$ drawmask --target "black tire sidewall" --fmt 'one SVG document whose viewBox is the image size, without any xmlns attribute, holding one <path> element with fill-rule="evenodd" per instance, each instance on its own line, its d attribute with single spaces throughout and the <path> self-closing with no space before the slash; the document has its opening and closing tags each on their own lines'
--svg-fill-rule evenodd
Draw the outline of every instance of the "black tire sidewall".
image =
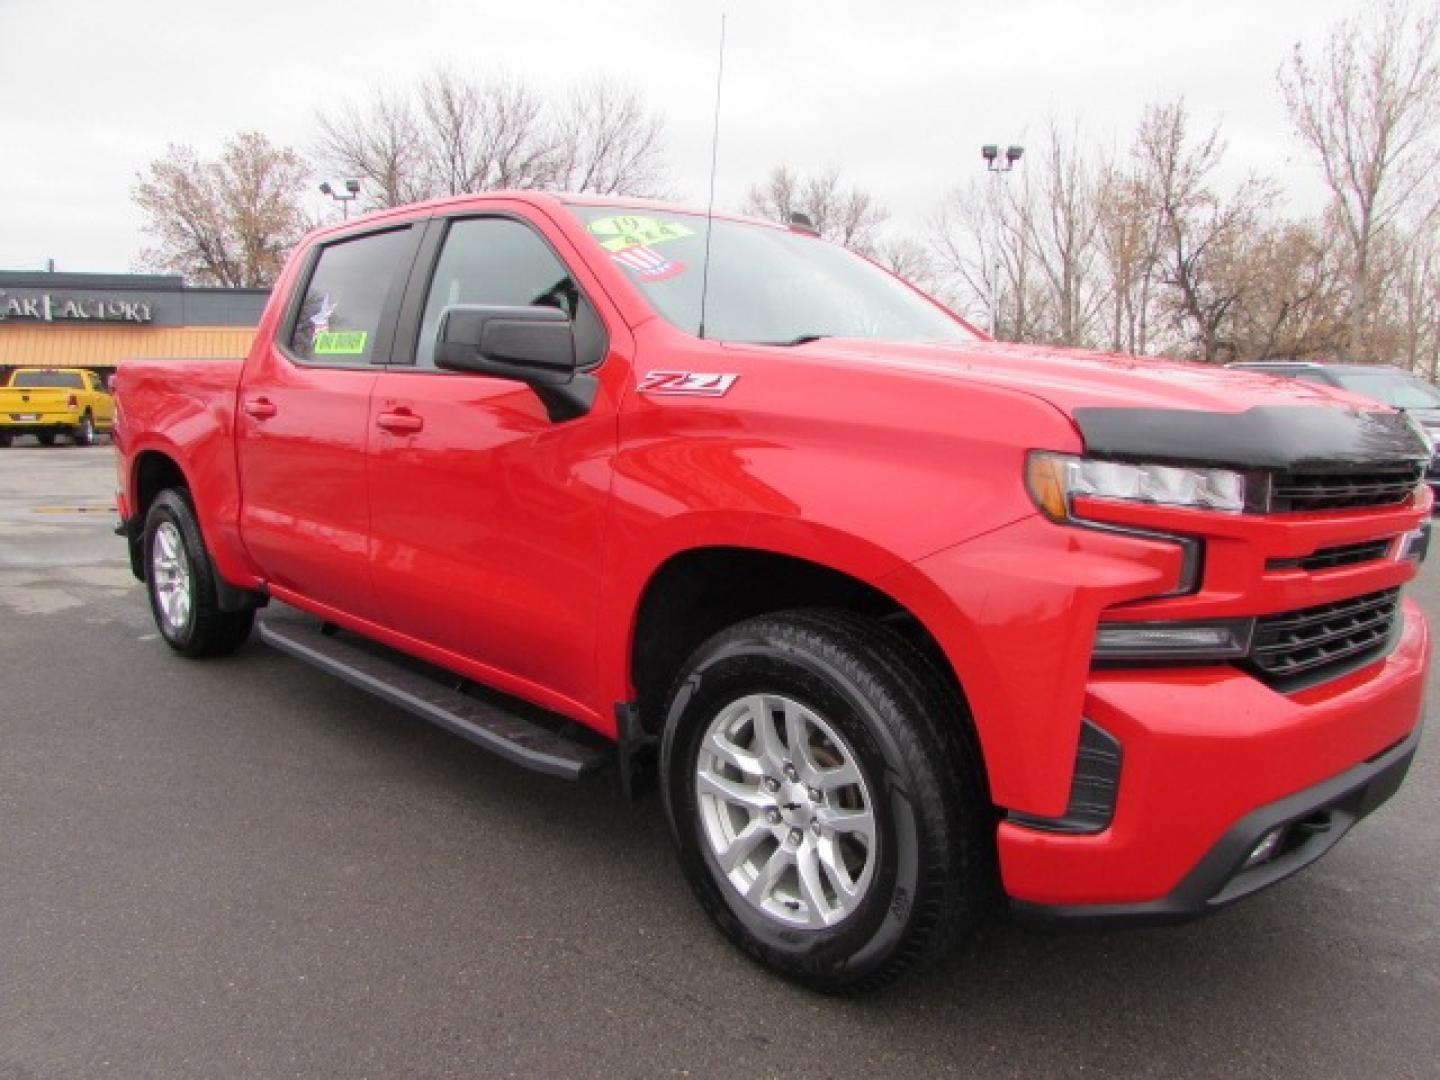
<svg viewBox="0 0 1440 1080">
<path fill-rule="evenodd" d="M 910 915 L 919 884 L 920 831 L 924 826 L 910 793 L 909 768 L 889 733 L 888 721 L 844 673 L 823 659 L 782 640 L 758 635 L 725 642 L 699 659 L 673 697 L 662 754 L 666 805 L 683 869 L 704 906 L 727 933 L 748 952 L 770 966 L 812 982 L 855 981 L 882 967 L 900 946 L 910 926 Z M 876 814 L 878 860 L 870 886 L 858 910 L 835 927 L 823 930 L 792 929 L 765 916 L 734 891 L 715 862 L 699 815 L 694 778 L 700 743 L 710 723 L 724 706 L 753 692 L 777 694 L 795 698 L 824 717 L 845 739 L 864 777 Z"/>
<path fill-rule="evenodd" d="M 81 423 L 75 428 L 72 438 L 75 445 L 87 447 L 93 445 L 95 438 L 95 432 L 93 416 L 87 411 L 82 418 Z"/>
</svg>

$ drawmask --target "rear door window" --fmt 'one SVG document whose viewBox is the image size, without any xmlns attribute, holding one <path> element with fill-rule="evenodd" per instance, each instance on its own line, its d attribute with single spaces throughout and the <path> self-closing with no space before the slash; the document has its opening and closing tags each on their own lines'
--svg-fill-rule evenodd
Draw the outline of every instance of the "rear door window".
<svg viewBox="0 0 1440 1080">
<path fill-rule="evenodd" d="M 298 361 L 320 365 L 351 366 L 387 360 L 380 352 L 388 347 L 388 335 L 381 333 L 392 316 L 413 255 L 413 231 L 407 227 L 331 243 L 320 250 L 288 338 L 289 351 Z"/>
</svg>

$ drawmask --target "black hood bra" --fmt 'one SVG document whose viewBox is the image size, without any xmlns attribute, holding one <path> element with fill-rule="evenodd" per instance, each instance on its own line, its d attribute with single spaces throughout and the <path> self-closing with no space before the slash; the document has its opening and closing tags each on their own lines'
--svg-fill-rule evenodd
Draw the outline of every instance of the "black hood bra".
<svg viewBox="0 0 1440 1080">
<path fill-rule="evenodd" d="M 1342 472 L 1390 465 L 1427 463 L 1431 452 L 1407 416 L 1401 411 L 1367 411 L 1342 407 L 1290 406 L 1263 406 L 1236 413 L 1148 408 L 1080 407 L 1073 414 L 1089 455 L 1109 459 L 1246 469 L 1328 471 Z"/>
</svg>

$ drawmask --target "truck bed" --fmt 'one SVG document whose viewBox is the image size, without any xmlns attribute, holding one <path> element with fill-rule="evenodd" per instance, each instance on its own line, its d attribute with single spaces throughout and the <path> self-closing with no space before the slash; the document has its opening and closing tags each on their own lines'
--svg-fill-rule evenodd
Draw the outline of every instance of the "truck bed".
<svg viewBox="0 0 1440 1080">
<path fill-rule="evenodd" d="M 122 362 L 114 381 L 117 412 L 113 437 L 123 463 L 128 461 L 138 476 L 145 467 L 145 452 L 154 449 L 177 459 L 192 480 L 191 491 L 207 535 L 214 529 L 233 531 L 238 524 L 239 482 L 235 453 L 235 428 L 237 393 L 244 361 L 236 358 L 194 358 L 174 359 L 135 359 Z M 128 487 L 122 476 L 122 491 Z"/>
</svg>

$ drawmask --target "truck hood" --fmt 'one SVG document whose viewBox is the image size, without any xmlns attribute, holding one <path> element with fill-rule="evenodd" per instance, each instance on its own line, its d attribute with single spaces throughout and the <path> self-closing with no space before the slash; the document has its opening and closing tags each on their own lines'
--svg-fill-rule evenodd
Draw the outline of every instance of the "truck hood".
<svg viewBox="0 0 1440 1080">
<path fill-rule="evenodd" d="M 1228 369 L 1214 365 L 1118 355 L 1090 351 L 993 342 L 946 345 L 919 345 L 833 339 L 823 339 L 802 347 L 809 355 L 822 355 L 840 362 L 873 363 L 878 369 L 900 369 L 950 379 L 1005 385 L 1043 398 L 1069 416 L 1080 407 L 1141 407 L 1236 412 L 1258 405 L 1332 405 L 1339 402 L 1369 409 L 1384 409 L 1373 401 L 1321 386 L 1250 371 Z"/>
<path fill-rule="evenodd" d="M 817 359 L 932 377 L 939 381 L 1002 386 L 1041 398 L 1067 416 L 1078 429 L 1089 453 L 1120 459 L 1155 460 L 1280 469 L 1311 468 L 1359 469 L 1376 465 L 1429 461 L 1431 448 L 1405 413 L 1344 391 L 1260 373 L 1208 365 L 1039 346 L 986 342 L 951 345 L 922 345 L 823 339 L 797 348 Z"/>
</svg>

